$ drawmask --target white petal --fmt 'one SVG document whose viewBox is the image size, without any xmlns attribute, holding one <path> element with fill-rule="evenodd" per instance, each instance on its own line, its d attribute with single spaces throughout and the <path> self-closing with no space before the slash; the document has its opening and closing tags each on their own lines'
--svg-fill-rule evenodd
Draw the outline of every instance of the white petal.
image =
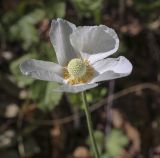
<svg viewBox="0 0 160 158">
<path fill-rule="evenodd" d="M 55 82 L 63 83 L 63 68 L 59 65 L 55 63 L 51 62 L 42 61 L 38 60 L 30 59 L 31 60 L 27 60 L 20 65 L 20 69 L 23 74 L 29 76 L 33 77 L 33 78 L 42 80 L 51 81 L 57 81 Z"/>
<path fill-rule="evenodd" d="M 85 84 L 71 85 L 66 84 L 59 87 L 59 88 L 53 91 L 60 92 L 65 92 L 76 93 L 84 91 L 88 89 L 94 88 L 95 87 L 99 85 L 96 83 L 92 83 L 94 84 Z"/>
<path fill-rule="evenodd" d="M 76 58 L 77 56 L 77 55 L 74 50 L 72 46 L 71 45 L 69 37 L 72 32 L 76 29 L 76 26 L 73 24 L 65 20 L 59 18 L 56 20 L 52 20 L 50 32 L 50 38 L 51 42 L 54 47 L 56 53 L 57 59 L 60 65 L 66 66 L 68 62 L 69 61 L 73 58 Z"/>
<path fill-rule="evenodd" d="M 91 63 L 93 63 L 99 60 L 103 59 L 117 51 L 117 50 L 119 46 L 119 40 L 117 35 L 114 30 L 106 26 L 102 25 L 98 26 L 89 26 L 79 27 L 71 34 L 70 39 L 72 46 L 79 52 L 81 52 L 83 57 L 89 59 Z"/>
<path fill-rule="evenodd" d="M 132 65 L 129 61 L 129 60 L 122 56 L 121 56 L 117 58 L 110 58 L 104 59 L 100 61 L 98 61 L 94 64 L 93 65 L 94 70 L 95 68 L 96 74 L 96 75 L 91 82 L 92 83 L 101 81 L 114 79 L 126 76 L 130 74 L 132 70 Z"/>
</svg>

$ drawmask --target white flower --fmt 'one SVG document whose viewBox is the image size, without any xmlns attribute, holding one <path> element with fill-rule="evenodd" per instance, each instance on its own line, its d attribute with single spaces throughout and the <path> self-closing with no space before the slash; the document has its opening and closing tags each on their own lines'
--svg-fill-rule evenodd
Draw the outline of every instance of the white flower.
<svg viewBox="0 0 160 158">
<path fill-rule="evenodd" d="M 116 52 L 119 46 L 119 40 L 117 35 L 114 30 L 108 27 L 103 25 L 97 26 L 83 26 L 77 27 L 73 24 L 65 20 L 57 18 L 57 20 L 53 20 L 51 25 L 50 34 L 50 40 L 54 47 L 57 56 L 58 64 L 56 63 L 37 60 L 31 59 L 26 61 L 20 65 L 20 70 L 24 75 L 28 75 L 34 78 L 42 80 L 50 81 L 54 81 L 63 84 L 55 91 L 64 92 L 71 92 L 75 93 L 79 92 L 98 86 L 98 82 L 108 80 L 114 79 L 126 76 L 130 74 L 132 70 L 132 65 L 125 57 L 121 56 L 117 58 L 105 58 Z"/>
</svg>

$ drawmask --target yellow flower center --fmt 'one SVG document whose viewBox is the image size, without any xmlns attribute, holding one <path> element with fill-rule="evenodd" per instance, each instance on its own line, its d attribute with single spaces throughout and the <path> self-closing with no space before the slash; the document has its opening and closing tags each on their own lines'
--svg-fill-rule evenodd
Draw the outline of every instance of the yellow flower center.
<svg viewBox="0 0 160 158">
<path fill-rule="evenodd" d="M 67 67 L 64 68 L 64 77 L 68 82 L 69 84 L 73 85 L 83 83 L 85 83 L 91 80 L 93 76 L 93 71 L 94 73 L 93 69 L 90 64 L 89 61 L 80 59 L 78 58 L 74 58 L 76 59 L 73 59 L 68 63 Z"/>
<path fill-rule="evenodd" d="M 81 59 L 75 58 L 76 59 L 72 59 L 69 63 L 67 67 L 67 69 L 70 75 L 74 77 L 82 77 L 86 72 L 86 65 L 85 64 Z"/>
</svg>

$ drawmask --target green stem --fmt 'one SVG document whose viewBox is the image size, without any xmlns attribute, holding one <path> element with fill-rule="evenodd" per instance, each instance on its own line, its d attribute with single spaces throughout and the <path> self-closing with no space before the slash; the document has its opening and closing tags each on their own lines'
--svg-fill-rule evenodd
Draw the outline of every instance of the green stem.
<svg viewBox="0 0 160 158">
<path fill-rule="evenodd" d="M 88 128 L 91 142 L 92 146 L 92 149 L 95 155 L 95 158 L 100 158 L 100 157 L 97 146 L 93 132 L 92 122 L 91 117 L 91 115 L 89 111 L 87 103 L 86 94 L 85 92 L 82 92 L 82 97 L 84 106 L 84 110 L 86 115 L 87 123 Z"/>
</svg>

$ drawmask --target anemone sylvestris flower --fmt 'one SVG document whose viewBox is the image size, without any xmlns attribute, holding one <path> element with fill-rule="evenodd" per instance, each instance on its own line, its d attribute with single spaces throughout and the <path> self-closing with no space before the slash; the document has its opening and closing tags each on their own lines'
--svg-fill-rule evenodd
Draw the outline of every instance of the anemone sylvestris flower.
<svg viewBox="0 0 160 158">
<path fill-rule="evenodd" d="M 47 81 L 54 81 L 63 84 L 55 91 L 66 92 L 72 92 L 74 93 L 79 92 L 98 86 L 98 82 L 108 80 L 114 79 L 126 76 L 130 74 L 132 70 L 132 65 L 125 57 L 121 56 L 117 58 L 106 58 L 116 52 L 119 46 L 119 40 L 116 32 L 112 29 L 104 25 L 94 26 L 81 26 L 77 27 L 73 24 L 65 20 L 58 18 L 57 20 L 53 20 L 51 24 L 50 35 L 50 39 L 55 51 L 57 57 L 58 63 L 43 61 L 32 59 L 26 61 L 20 65 L 20 70 L 24 75 L 28 75 L 34 78 Z"/>
</svg>

